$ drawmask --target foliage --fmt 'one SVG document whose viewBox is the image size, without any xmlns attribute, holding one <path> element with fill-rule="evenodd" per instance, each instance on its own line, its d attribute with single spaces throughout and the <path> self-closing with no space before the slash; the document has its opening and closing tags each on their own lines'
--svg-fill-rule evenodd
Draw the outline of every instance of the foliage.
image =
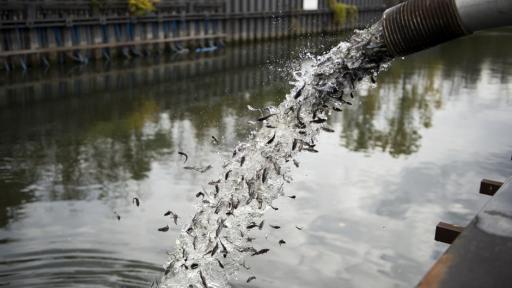
<svg viewBox="0 0 512 288">
<path fill-rule="evenodd" d="M 96 13 L 100 11 L 105 8 L 107 4 L 106 1 L 108 0 L 91 0 L 90 5 L 91 9 Z"/>
<path fill-rule="evenodd" d="M 358 14 L 358 10 L 357 6 L 349 4 L 342 3 L 338 3 L 338 1 L 336 0 L 329 0 L 329 6 L 330 10 L 334 13 L 335 21 L 340 25 L 346 24 L 347 21 L 350 21 L 353 25 L 357 20 Z"/>
<path fill-rule="evenodd" d="M 129 8 L 131 14 L 136 15 L 143 15 L 156 10 L 155 8 L 155 4 L 159 2 L 159 0 L 128 0 Z"/>
</svg>

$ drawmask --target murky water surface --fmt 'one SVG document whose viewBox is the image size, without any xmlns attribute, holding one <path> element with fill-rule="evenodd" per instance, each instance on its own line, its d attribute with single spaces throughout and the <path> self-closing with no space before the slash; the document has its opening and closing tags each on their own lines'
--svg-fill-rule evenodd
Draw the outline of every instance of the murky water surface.
<svg viewBox="0 0 512 288">
<path fill-rule="evenodd" d="M 188 223 L 194 211 L 195 195 L 221 168 L 221 155 L 246 138 L 252 126 L 246 122 L 253 119 L 245 106 L 277 105 L 289 90 L 287 70 L 298 65 L 298 56 L 305 51 L 321 53 L 339 40 L 314 38 L 231 47 L 218 54 L 145 60 L 84 67 L 70 67 L 0 76 L 0 286 L 25 287 L 142 287 L 160 278 L 161 268 L 182 226 L 172 225 L 168 233 L 157 232 L 158 228 L 170 223 L 162 214 L 170 208 L 182 217 L 179 225 Z M 285 193 L 297 195 L 296 200 L 282 198 L 274 203 L 280 210 L 266 212 L 265 221 L 283 228 L 260 235 L 260 241 L 273 248 L 270 254 L 247 259 L 251 274 L 243 274 L 232 285 L 241 287 L 412 287 L 447 246 L 433 242 L 434 226 L 440 220 L 462 225 L 468 223 L 487 199 L 477 193 L 480 178 L 504 179 L 512 174 L 512 35 L 510 29 L 472 36 L 395 62 L 391 69 L 380 75 L 377 88 L 362 89 L 356 105 L 333 118 L 330 123 L 337 133 L 321 135 L 318 147 L 321 153 L 300 155 L 301 168 L 293 172 L 294 182 L 285 188 Z M 200 174 L 185 170 L 177 151 L 186 151 L 195 165 L 215 165 L 210 173 Z M 257 275 L 257 280 L 245 285 L 248 275 Z M 140 208 L 131 203 L 133 196 L 141 199 Z M 219 147 L 211 143 L 211 135 L 221 140 Z M 287 244 L 279 248 L 278 239 L 285 239 Z"/>
</svg>

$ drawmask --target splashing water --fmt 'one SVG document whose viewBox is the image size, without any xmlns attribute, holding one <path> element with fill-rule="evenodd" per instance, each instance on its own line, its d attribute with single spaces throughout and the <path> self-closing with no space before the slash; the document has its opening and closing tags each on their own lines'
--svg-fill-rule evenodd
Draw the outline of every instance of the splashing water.
<svg viewBox="0 0 512 288">
<path fill-rule="evenodd" d="M 298 165 L 294 158 L 299 152 L 303 151 L 315 153 L 315 143 L 320 130 L 331 131 L 326 125 L 327 117 L 334 111 L 341 111 L 342 105 L 349 105 L 354 92 L 361 81 L 375 81 L 376 74 L 387 68 L 391 59 L 387 52 L 382 39 L 382 27 L 380 22 L 365 30 L 356 31 L 349 41 L 341 43 L 326 54 L 313 59 L 313 63 L 294 73 L 294 87 L 279 106 L 259 109 L 248 106 L 249 110 L 258 110 L 264 115 L 257 120 L 262 126 L 260 130 L 251 132 L 249 141 L 240 144 L 235 148 L 232 158 L 225 161 L 223 173 L 219 178 L 210 182 L 210 191 L 204 190 L 197 207 L 197 211 L 188 227 L 178 237 L 176 250 L 170 255 L 161 287 L 229 287 L 228 281 L 244 266 L 244 257 L 268 253 L 267 247 L 252 247 L 251 230 L 261 228 L 264 211 L 272 206 L 272 201 L 283 195 L 284 184 L 291 181 L 290 172 L 293 164 Z"/>
</svg>

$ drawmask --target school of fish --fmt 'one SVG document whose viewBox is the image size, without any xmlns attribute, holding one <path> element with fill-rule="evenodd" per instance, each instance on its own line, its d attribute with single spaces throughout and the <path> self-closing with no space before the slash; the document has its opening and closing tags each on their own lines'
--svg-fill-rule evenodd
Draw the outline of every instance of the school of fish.
<svg viewBox="0 0 512 288">
<path fill-rule="evenodd" d="M 377 74 L 387 68 L 392 59 L 388 54 L 383 42 L 381 24 L 377 23 L 368 29 L 356 31 L 347 42 L 343 42 L 324 55 L 315 58 L 294 74 L 293 88 L 279 106 L 262 108 L 248 107 L 250 113 L 254 113 L 254 123 L 260 127 L 252 132 L 248 140 L 235 147 L 230 158 L 225 160 L 222 173 L 196 194 L 198 203 L 196 213 L 176 240 L 176 249 L 170 253 L 163 277 L 158 287 L 187 287 L 191 288 L 228 287 L 230 281 L 240 269 L 248 269 L 243 259 L 269 253 L 287 243 L 284 239 L 265 247 L 254 247 L 253 241 L 264 226 L 263 215 L 267 208 L 279 210 L 271 204 L 277 197 L 284 196 L 285 184 L 292 181 L 290 173 L 293 166 L 300 167 L 295 157 L 301 152 L 317 153 L 316 140 L 320 131 L 331 132 L 335 131 L 328 126 L 329 115 L 342 111 L 344 105 L 351 105 L 359 83 L 363 81 L 375 83 Z M 192 173 L 206 173 L 212 166 L 200 167 L 185 166 Z M 163 215 L 171 216 L 177 225 L 178 215 L 170 211 Z M 186 163 L 189 158 L 185 152 L 179 152 Z M 254 274 L 245 282 L 258 281 Z M 268 225 L 278 232 L 281 227 L 276 225 Z M 218 144 L 220 140 L 212 136 L 213 143 Z M 169 231 L 167 226 L 158 230 L 164 232 Z M 295 195 L 288 195 L 291 200 L 295 199 Z M 308 228 L 295 226 L 299 230 Z"/>
</svg>

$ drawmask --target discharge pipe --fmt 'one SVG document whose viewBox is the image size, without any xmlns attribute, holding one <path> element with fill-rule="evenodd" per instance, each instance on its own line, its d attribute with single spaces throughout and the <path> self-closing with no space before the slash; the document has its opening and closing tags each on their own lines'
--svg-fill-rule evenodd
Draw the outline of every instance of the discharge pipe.
<svg viewBox="0 0 512 288">
<path fill-rule="evenodd" d="M 470 34 L 476 31 L 492 28 L 512 25 L 512 0 L 409 0 L 386 10 L 383 17 L 383 27 L 385 44 L 392 56 L 403 56 L 417 52 L 450 40 Z"/>
</svg>

